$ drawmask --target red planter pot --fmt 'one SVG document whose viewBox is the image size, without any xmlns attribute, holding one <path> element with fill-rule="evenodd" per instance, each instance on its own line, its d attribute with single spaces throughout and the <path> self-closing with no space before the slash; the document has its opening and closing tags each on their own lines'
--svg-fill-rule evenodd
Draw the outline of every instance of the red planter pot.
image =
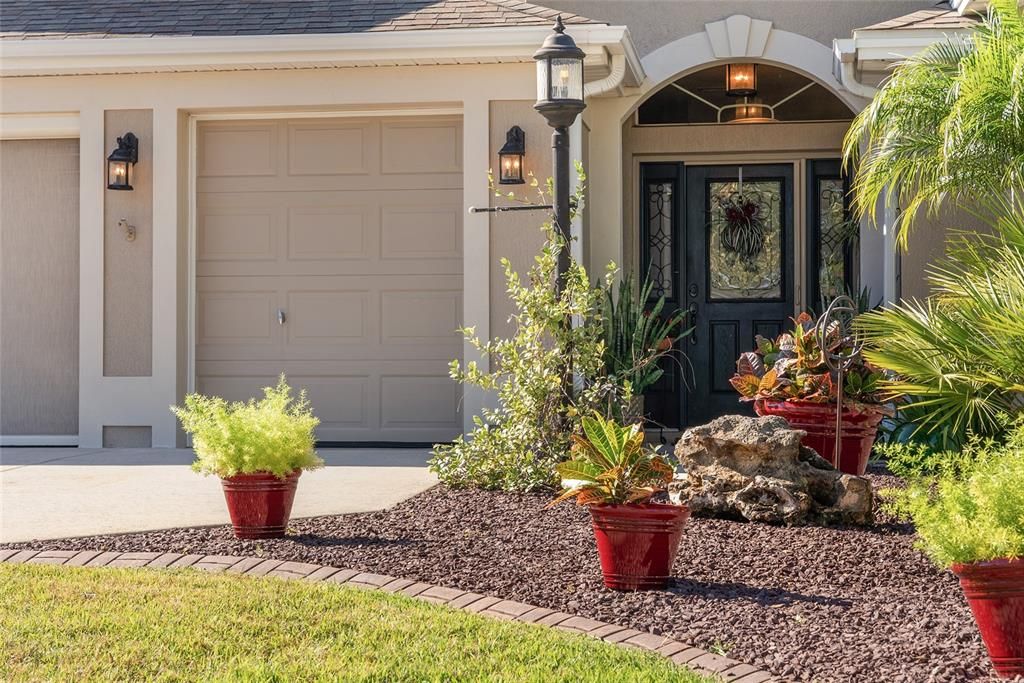
<svg viewBox="0 0 1024 683">
<path fill-rule="evenodd" d="M 756 400 L 754 406 L 758 416 L 777 415 L 786 419 L 793 428 L 808 432 L 802 440 L 803 445 L 812 449 L 842 472 L 859 476 L 864 474 L 883 414 L 877 410 L 857 411 L 844 409 L 842 417 L 842 450 L 839 464 L 835 460 L 835 437 L 836 405 L 796 401 L 778 401 Z"/>
<path fill-rule="evenodd" d="M 1024 676 L 1024 558 L 1010 560 L 1003 559 L 965 564 L 954 564 L 951 569 L 959 578 L 962 589 L 970 606 L 994 668 L 1000 677 Z"/>
<path fill-rule="evenodd" d="M 221 480 L 226 502 L 236 537 L 244 539 L 274 538 L 283 536 L 290 516 L 298 479 L 301 474 L 299 469 L 281 479 L 266 472 L 247 474 L 241 474 Z"/>
<path fill-rule="evenodd" d="M 590 510 L 605 584 L 608 588 L 625 591 L 645 590 L 665 588 L 668 584 L 684 526 L 690 515 L 690 510 L 687 506 L 664 504 L 649 503 L 642 504 L 590 506 Z"/>
</svg>

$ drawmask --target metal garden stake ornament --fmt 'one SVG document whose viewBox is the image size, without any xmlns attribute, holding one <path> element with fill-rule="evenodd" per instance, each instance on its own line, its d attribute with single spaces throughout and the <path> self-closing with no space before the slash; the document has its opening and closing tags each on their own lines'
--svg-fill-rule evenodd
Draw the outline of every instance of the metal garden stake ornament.
<svg viewBox="0 0 1024 683">
<path fill-rule="evenodd" d="M 856 305 L 850 297 L 841 294 L 833 300 L 819 319 L 815 331 L 817 342 L 826 366 L 837 375 L 836 404 L 836 419 L 834 461 L 835 468 L 839 469 L 841 452 L 843 385 L 845 372 L 859 359 L 863 346 L 863 340 L 854 332 L 852 324 L 858 310 Z"/>
</svg>

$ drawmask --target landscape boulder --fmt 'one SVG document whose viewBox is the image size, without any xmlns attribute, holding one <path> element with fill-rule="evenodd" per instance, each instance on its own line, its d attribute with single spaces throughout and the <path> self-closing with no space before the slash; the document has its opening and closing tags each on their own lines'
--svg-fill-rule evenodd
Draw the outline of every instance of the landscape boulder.
<svg viewBox="0 0 1024 683">
<path fill-rule="evenodd" d="M 791 428 L 785 419 L 777 416 L 755 417 L 728 415 L 685 431 L 674 449 L 680 465 L 669 491 L 672 501 L 690 506 L 694 515 L 790 525 L 822 524 L 827 525 L 867 525 L 873 522 L 874 498 L 870 482 L 865 478 L 839 472 L 812 450 L 800 444 L 805 432 Z"/>
</svg>

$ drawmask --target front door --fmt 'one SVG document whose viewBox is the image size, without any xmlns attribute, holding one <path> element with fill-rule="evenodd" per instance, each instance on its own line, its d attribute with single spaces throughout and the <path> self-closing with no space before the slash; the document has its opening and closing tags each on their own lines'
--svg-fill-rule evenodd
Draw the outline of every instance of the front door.
<svg viewBox="0 0 1024 683">
<path fill-rule="evenodd" d="M 666 296 L 666 308 L 687 310 L 691 335 L 679 343 L 679 349 L 685 356 L 680 363 L 667 364 L 665 377 L 647 394 L 649 415 L 655 423 L 670 427 L 700 424 L 726 413 L 750 413 L 750 407 L 741 403 L 729 382 L 739 354 L 752 349 L 755 334 L 774 337 L 782 331 L 794 310 L 793 166 L 788 164 L 727 166 L 687 166 L 659 163 L 642 166 L 642 268 L 656 283 L 655 291 Z"/>
<path fill-rule="evenodd" d="M 739 354 L 752 349 L 755 335 L 774 337 L 780 333 L 794 310 L 793 187 L 792 165 L 693 166 L 686 169 L 686 248 L 683 277 L 686 306 L 694 329 L 686 347 L 694 372 L 685 399 L 686 420 L 689 425 L 704 423 L 724 413 L 742 411 L 730 382 Z"/>
</svg>

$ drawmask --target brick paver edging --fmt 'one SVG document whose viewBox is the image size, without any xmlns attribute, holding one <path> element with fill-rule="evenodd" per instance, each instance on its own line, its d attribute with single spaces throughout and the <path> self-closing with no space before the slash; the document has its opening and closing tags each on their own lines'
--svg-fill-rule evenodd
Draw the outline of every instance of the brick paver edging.
<svg viewBox="0 0 1024 683">
<path fill-rule="evenodd" d="M 699 673 L 738 683 L 778 683 L 779 679 L 768 672 L 670 638 L 510 600 L 384 575 L 306 563 L 253 557 L 186 555 L 176 553 L 37 550 L 0 550 L 0 562 L 96 567 L 189 568 L 214 572 L 226 571 L 258 577 L 269 576 L 318 582 L 330 582 L 350 586 L 396 593 L 499 619 L 542 625 L 590 636 L 618 645 L 650 650 Z"/>
</svg>

